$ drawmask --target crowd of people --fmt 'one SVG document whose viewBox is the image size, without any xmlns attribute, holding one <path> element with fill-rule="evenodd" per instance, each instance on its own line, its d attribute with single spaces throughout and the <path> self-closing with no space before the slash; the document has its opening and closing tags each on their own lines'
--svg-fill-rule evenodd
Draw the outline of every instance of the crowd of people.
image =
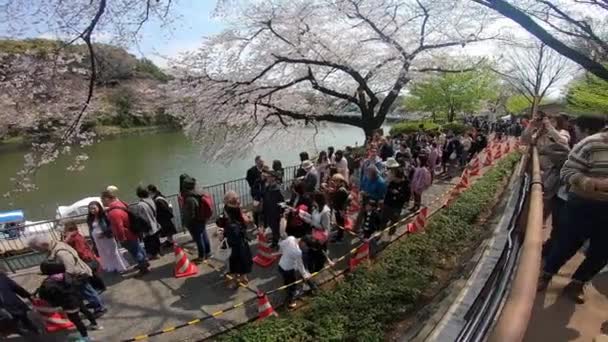
<svg viewBox="0 0 608 342">
<path fill-rule="evenodd" d="M 246 173 L 253 205 L 249 213 L 241 206 L 239 194 L 231 190 L 224 195 L 222 211 L 214 216 L 212 199 L 200 189 L 195 178 L 185 174 L 179 177 L 178 213 L 155 185 L 136 187 L 137 202 L 130 205 L 118 198 L 118 187 L 109 186 L 100 194 L 101 202 L 91 202 L 88 207 L 87 222 L 89 242 L 74 223 L 66 223 L 63 241 L 53 241 L 46 235 L 35 236 L 27 244 L 33 249 L 47 253 L 48 258 L 39 267 L 46 277 L 36 294 L 52 306 L 62 308 L 84 338 L 88 338 L 88 330 L 102 329 L 96 320 L 108 311 L 101 296 L 106 287 L 100 272 L 121 273 L 129 271 L 129 264 L 120 251 L 124 248 L 134 262 L 138 278 L 150 272 L 150 261 L 163 255 L 166 248 L 174 245 L 174 236 L 177 232 L 173 219 L 175 214 L 181 215 L 181 221 L 196 245 L 197 257 L 191 261 L 200 264 L 213 255 L 207 227 L 212 217 L 216 217 L 217 232 L 211 237 L 218 239 L 218 254 L 227 254 L 228 287 L 247 285 L 253 268 L 253 254 L 250 247 L 251 231 L 257 231 L 268 235 L 271 248 L 280 253 L 278 271 L 286 285 L 292 284 L 300 275 L 314 292 L 318 287 L 309 276 L 331 262 L 328 252 L 328 245 L 343 243 L 346 229 L 363 239 L 368 239 L 376 232 L 398 221 L 404 213 L 416 211 L 421 207 L 423 195 L 440 174 L 450 175 L 451 170 L 464 165 L 487 145 L 486 133 L 473 129 L 460 135 L 449 132 L 429 133 L 420 128 L 416 133 L 384 137 L 381 131 L 368 138 L 363 149 L 347 147 L 343 150 L 328 149 L 320 152 L 313 160 L 306 151 L 299 154 L 300 162 L 287 192 L 283 191 L 286 175 L 281 162 L 276 160 L 269 167 L 260 156 L 255 158 L 255 163 Z M 0 278 L 0 290 L 10 292 L 9 299 L 21 302 L 15 295 L 27 298 L 31 295 L 8 279 Z M 23 307 L 15 305 L 14 317 L 21 331 L 35 331 L 32 325 L 22 313 Z M 294 308 L 301 288 L 294 285 L 287 288 L 286 305 Z M 90 322 L 88 326 L 83 323 L 81 315 Z M 354 210 L 354 202 L 361 208 Z"/>
<path fill-rule="evenodd" d="M 560 268 L 582 248 L 586 254 L 584 260 L 575 271 L 570 282 L 564 289 L 564 293 L 578 303 L 585 303 L 585 287 L 608 263 L 608 251 L 605 247 L 608 243 L 608 234 L 605 229 L 608 225 L 608 216 L 603 214 L 603 210 L 608 209 L 608 134 L 603 117 L 582 116 L 572 119 L 563 115 L 549 116 L 540 111 L 537 116 L 531 120 L 521 137 L 524 143 L 533 144 L 538 148 L 543 187 L 544 212 L 545 226 L 551 225 L 551 233 L 543 248 L 543 269 L 538 284 L 538 291 L 544 291 Z"/>
</svg>

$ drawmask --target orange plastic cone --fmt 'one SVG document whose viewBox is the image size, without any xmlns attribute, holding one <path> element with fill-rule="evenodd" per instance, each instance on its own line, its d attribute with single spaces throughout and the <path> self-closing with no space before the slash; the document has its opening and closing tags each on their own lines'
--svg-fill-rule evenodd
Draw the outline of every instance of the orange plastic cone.
<svg viewBox="0 0 608 342">
<path fill-rule="evenodd" d="M 408 232 L 411 233 L 415 233 L 424 229 L 426 225 L 428 216 L 428 209 L 429 208 L 425 207 L 420 210 L 420 211 L 412 223 L 408 224 Z"/>
<path fill-rule="evenodd" d="M 481 165 L 481 164 L 478 157 L 476 157 L 471 161 L 470 166 L 470 170 L 469 175 L 472 176 L 476 176 L 480 175 Z"/>
<path fill-rule="evenodd" d="M 259 314 L 258 319 L 261 320 L 266 318 L 270 316 L 273 316 L 278 317 L 278 315 L 272 306 L 268 299 L 267 295 L 263 292 L 259 292 L 257 293 L 258 301 L 258 312 Z"/>
<path fill-rule="evenodd" d="M 486 148 L 485 158 L 483 166 L 491 166 L 493 162 L 492 149 L 493 148 Z"/>
<path fill-rule="evenodd" d="M 175 270 L 174 271 L 175 278 L 179 278 L 188 277 L 198 274 L 198 268 L 192 263 L 188 259 L 186 254 L 182 248 L 181 249 L 176 243 L 174 247 L 174 252 L 176 260 Z"/>
<path fill-rule="evenodd" d="M 31 300 L 34 310 L 40 314 L 44 322 L 44 325 L 47 332 L 52 333 L 57 332 L 63 330 L 72 330 L 76 328 L 74 324 L 68 319 L 66 314 L 60 309 L 62 308 L 52 307 L 45 301 L 41 299 L 37 298 L 32 298 Z"/>
<path fill-rule="evenodd" d="M 465 169 L 460 179 L 460 182 L 457 184 L 456 189 L 457 191 L 461 191 L 468 188 L 470 184 L 469 175 L 469 170 L 467 169 Z"/>
<path fill-rule="evenodd" d="M 502 144 L 498 144 L 496 148 L 496 152 L 493 157 L 495 161 L 501 158 L 502 156 Z"/>
<path fill-rule="evenodd" d="M 272 265 L 274 261 L 276 261 L 280 256 L 279 254 L 275 254 L 270 246 L 270 244 L 267 239 L 264 233 L 260 231 L 258 234 L 258 242 L 257 255 L 252 259 L 255 263 L 262 267 L 268 267 Z"/>
<path fill-rule="evenodd" d="M 357 249 L 354 256 L 350 258 L 349 263 L 349 267 L 350 271 L 353 271 L 358 265 L 367 260 L 369 260 L 369 240 L 365 240 L 363 244 L 357 248 Z"/>
<path fill-rule="evenodd" d="M 360 202 L 359 191 L 357 191 L 356 187 L 353 186 L 350 193 L 350 204 L 348 209 L 347 212 L 349 215 L 357 214 L 360 210 Z"/>
</svg>

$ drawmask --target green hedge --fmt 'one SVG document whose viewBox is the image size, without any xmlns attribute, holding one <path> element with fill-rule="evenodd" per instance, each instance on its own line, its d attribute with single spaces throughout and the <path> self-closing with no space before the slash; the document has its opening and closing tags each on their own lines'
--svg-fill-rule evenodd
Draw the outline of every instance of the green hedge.
<svg viewBox="0 0 608 342">
<path fill-rule="evenodd" d="M 389 134 L 392 136 L 400 134 L 409 134 L 414 133 L 418 131 L 421 124 L 423 125 L 423 131 L 434 133 L 438 132 L 441 126 L 437 124 L 430 121 L 406 121 L 402 122 L 396 124 L 391 127 Z"/>
<path fill-rule="evenodd" d="M 285 314 L 278 318 L 270 318 L 260 322 L 252 323 L 219 338 L 220 341 L 324 341 L 329 340 L 382 341 L 393 324 L 401 320 L 415 309 L 422 293 L 432 287 L 437 280 L 433 275 L 433 270 L 446 266 L 446 260 L 455 260 L 464 250 L 473 246 L 480 240 L 485 226 L 474 225 L 477 218 L 494 205 L 494 197 L 500 190 L 501 184 L 511 173 L 520 157 L 519 153 L 513 153 L 500 161 L 457 199 L 450 208 L 441 210 L 429 222 L 425 233 L 414 234 L 402 239 L 383 252 L 375 264 L 369 267 L 361 267 L 347 277 L 345 281 L 337 283 L 333 291 L 326 291 L 311 300 L 311 305 L 300 312 Z"/>
<path fill-rule="evenodd" d="M 429 121 L 404 121 L 396 124 L 392 126 L 390 131 L 390 135 L 393 136 L 400 134 L 409 134 L 414 133 L 418 131 L 421 124 L 423 125 L 423 131 L 430 133 L 436 133 L 440 131 L 446 132 L 451 131 L 456 134 L 461 134 L 466 132 L 471 127 L 462 123 L 455 122 L 440 124 Z"/>
</svg>

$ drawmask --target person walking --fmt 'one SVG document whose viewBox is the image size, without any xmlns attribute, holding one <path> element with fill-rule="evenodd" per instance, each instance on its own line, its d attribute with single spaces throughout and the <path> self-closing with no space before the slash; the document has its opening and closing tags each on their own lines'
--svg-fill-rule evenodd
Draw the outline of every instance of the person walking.
<svg viewBox="0 0 608 342">
<path fill-rule="evenodd" d="M 412 193 L 414 197 L 414 205 L 411 209 L 412 212 L 414 212 L 421 208 L 422 202 L 422 195 L 425 190 L 429 188 L 432 182 L 432 179 L 430 171 L 428 167 L 427 158 L 423 156 L 419 156 L 419 163 L 414 170 L 413 175 L 411 182 L 411 187 Z"/>
<path fill-rule="evenodd" d="M 300 163 L 299 167 L 296 170 L 294 174 L 294 178 L 297 179 L 306 176 L 307 172 L 304 167 L 304 162 L 309 160 L 309 154 L 306 152 L 301 152 L 299 155 Z"/>
<path fill-rule="evenodd" d="M 198 257 L 191 261 L 195 263 L 199 264 L 211 256 L 211 248 L 206 227 L 206 218 L 201 215 L 202 198 L 203 194 L 196 190 L 196 179 L 186 175 L 182 181 L 182 186 L 183 192 L 179 195 L 183 198 L 182 213 L 182 221 L 184 225 L 188 230 L 194 241 L 197 247 Z"/>
<path fill-rule="evenodd" d="M 384 170 L 384 165 L 381 160 L 378 156 L 376 147 L 372 146 L 368 151 L 368 156 L 361 164 L 361 169 L 359 183 L 362 187 L 362 185 L 370 173 L 368 171 L 371 166 L 375 166 L 376 170 L 376 174 L 383 174 Z"/>
<path fill-rule="evenodd" d="M 257 225 L 261 224 L 262 219 L 260 213 L 262 204 L 261 204 L 264 188 L 264 182 L 262 174 L 264 170 L 264 162 L 260 156 L 255 156 L 255 165 L 248 169 L 246 175 L 246 180 L 250 188 L 250 194 L 253 200 L 253 209 L 252 207 L 254 223 Z"/>
<path fill-rule="evenodd" d="M 385 227 L 394 224 L 399 221 L 403 209 L 409 201 L 411 192 L 409 184 L 402 169 L 400 168 L 398 163 L 394 160 L 394 165 L 390 165 L 387 161 L 387 167 L 389 170 L 387 190 L 384 200 L 384 204 L 382 208 L 382 225 Z M 389 235 L 393 235 L 396 231 L 396 227 L 392 227 L 389 231 Z"/>
<path fill-rule="evenodd" d="M 144 247 L 149 258 L 152 260 L 158 259 L 162 253 L 161 251 L 160 234 L 161 227 L 156 219 L 157 215 L 157 211 L 155 203 L 150 197 L 148 190 L 142 186 L 138 186 L 136 189 L 136 194 L 139 199 L 139 201 L 132 207 L 137 216 L 143 219 L 147 224 L 148 230 L 143 232 L 143 237 Z"/>
<path fill-rule="evenodd" d="M 92 274 L 90 282 L 94 289 L 100 292 L 106 291 L 106 286 L 103 280 L 99 275 L 101 268 L 98 261 L 98 257 L 85 240 L 84 236 L 79 231 L 78 227 L 74 221 L 68 222 L 64 226 L 64 241 L 77 252 L 79 257 L 91 268 Z"/>
<path fill-rule="evenodd" d="M 347 161 L 342 150 L 337 150 L 334 155 L 333 164 L 337 170 L 338 173 L 342 175 L 343 179 L 347 182 L 348 182 L 350 175 Z"/>
<path fill-rule="evenodd" d="M 340 242 L 343 240 L 346 223 L 350 192 L 349 191 L 347 182 L 341 174 L 337 174 L 332 176 L 329 193 L 331 208 L 335 216 L 336 224 L 338 228 L 336 235 L 332 242 Z"/>
<path fill-rule="evenodd" d="M 305 193 L 314 193 L 314 191 L 318 190 L 320 186 L 320 177 L 318 171 L 315 167 L 313 162 L 309 160 L 303 161 L 302 168 L 307 172 L 303 179 Z"/>
<path fill-rule="evenodd" d="M 99 256 L 102 269 L 107 272 L 114 272 L 121 273 L 127 271 L 128 263 L 120 252 L 116 241 L 112 233 L 109 220 L 101 204 L 97 200 L 89 203 L 88 207 L 87 224 L 89 228 L 89 235 L 93 242 Z"/>
<path fill-rule="evenodd" d="M 249 223 L 241 208 L 238 194 L 234 191 L 230 191 L 225 194 L 224 201 L 224 209 L 222 214 L 216 222 L 217 226 L 221 228 L 220 232 L 226 240 L 228 246 L 231 250 L 228 262 L 228 268 L 236 283 L 231 281 L 228 286 L 235 289 L 239 283 L 248 284 L 248 279 L 247 275 L 252 272 L 253 259 L 249 244 L 249 240 L 247 236 L 247 227 Z"/>
<path fill-rule="evenodd" d="M 5 274 L 4 272 L 0 271 L 0 325 L 8 330 L 15 331 L 22 336 L 27 336 L 31 334 L 40 335 L 40 330 L 28 316 L 30 308 L 22 299 L 31 299 L 32 295 L 26 290 Z"/>
<path fill-rule="evenodd" d="M 285 200 L 278 182 L 280 175 L 275 171 L 270 171 L 265 174 L 267 182 L 266 184 L 262 202 L 262 211 L 264 219 L 264 226 L 265 228 L 269 227 L 272 231 L 272 248 L 277 248 L 280 237 L 280 223 L 283 209 L 281 208 L 280 203 L 284 203 Z"/>
<path fill-rule="evenodd" d="M 39 297 L 53 307 L 60 307 L 65 313 L 68 318 L 76 327 L 81 336 L 87 341 L 91 341 L 88 336 L 88 330 L 103 330 L 103 327 L 99 325 L 96 319 L 96 315 L 90 312 L 83 302 L 83 298 L 79 292 L 79 287 L 80 281 L 66 271 L 65 265 L 57 264 L 46 261 L 40 265 L 40 270 L 43 275 L 47 276 L 42 282 L 40 287 L 36 291 Z M 90 321 L 90 326 L 87 328 L 80 317 L 80 312 Z"/>
<path fill-rule="evenodd" d="M 139 238 L 138 234 L 131 229 L 131 224 L 127 207 L 125 203 L 121 201 L 110 191 L 106 190 L 101 195 L 102 204 L 107 208 L 106 213 L 112 231 L 112 235 L 120 245 L 126 249 L 136 262 L 139 272 L 138 277 L 149 273 L 149 264 L 145 251 L 140 244 Z"/>
<path fill-rule="evenodd" d="M 587 255 L 572 276 L 571 282 L 564 288 L 564 292 L 576 302 L 581 304 L 585 302 L 585 289 L 587 284 L 608 263 L 608 250 L 606 246 L 608 242 L 608 217 L 605 213 L 608 209 L 608 132 L 605 128 L 602 132 L 594 134 L 582 140 L 574 146 L 561 171 L 561 178 L 569 188 L 568 196 L 565 206 L 564 225 L 548 255 L 538 285 L 539 292 L 546 289 L 552 278 L 559 270 L 581 247 L 587 239 L 591 243 Z"/>
<path fill-rule="evenodd" d="M 278 182 L 280 183 L 278 184 L 283 184 L 284 174 L 284 169 L 280 160 L 273 160 L 272 166 L 272 170 L 278 173 L 279 177 L 280 175 Z"/>
<path fill-rule="evenodd" d="M 309 272 L 306 268 L 303 259 L 303 255 L 301 247 L 304 247 L 304 242 L 292 236 L 288 236 L 286 239 L 282 240 L 279 244 L 281 256 L 279 260 L 278 267 L 279 272 L 283 280 L 284 285 L 291 285 L 287 287 L 286 303 L 289 309 L 294 309 L 296 306 L 295 298 L 298 292 L 299 288 L 298 284 L 293 284 L 297 279 L 298 272 L 305 280 L 309 280 L 311 276 Z"/>
<path fill-rule="evenodd" d="M 316 168 L 318 172 L 319 176 L 319 181 L 321 184 L 324 183 L 329 176 L 330 161 L 327 155 L 327 151 L 321 151 L 316 162 Z"/>
<path fill-rule="evenodd" d="M 91 285 L 92 270 L 78 255 L 78 253 L 70 246 L 63 242 L 51 240 L 47 235 L 38 235 L 31 238 L 28 242 L 28 246 L 34 250 L 47 253 L 47 259 L 45 262 L 52 264 L 60 264 L 65 269 L 65 273 L 75 280 L 78 285 L 78 290 L 83 299 L 87 301 L 94 311 L 95 316 L 99 317 L 106 313 L 107 311 L 98 293 Z"/>
<path fill-rule="evenodd" d="M 363 180 L 360 186 L 361 192 L 361 197 L 371 199 L 377 202 L 383 202 L 386 192 L 386 184 L 384 179 L 379 175 L 379 172 L 375 165 L 370 165 L 366 170 L 366 175 Z"/>
<path fill-rule="evenodd" d="M 161 228 L 159 234 L 160 237 L 164 237 L 166 239 L 162 246 L 168 248 L 173 247 L 174 243 L 173 235 L 177 234 L 177 230 L 173 221 L 174 215 L 172 206 L 163 194 L 158 189 L 154 184 L 149 184 L 147 189 L 156 207 L 156 218 Z"/>
</svg>

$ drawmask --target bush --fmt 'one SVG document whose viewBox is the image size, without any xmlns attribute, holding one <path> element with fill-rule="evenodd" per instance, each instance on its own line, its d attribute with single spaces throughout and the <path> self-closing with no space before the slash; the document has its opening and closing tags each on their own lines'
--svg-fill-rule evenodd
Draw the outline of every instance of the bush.
<svg viewBox="0 0 608 342">
<path fill-rule="evenodd" d="M 469 130 L 471 127 L 462 123 L 454 122 L 450 123 L 447 123 L 442 125 L 441 127 L 444 132 L 452 131 L 455 134 L 462 134 Z"/>
<path fill-rule="evenodd" d="M 326 291 L 311 300 L 310 308 L 291 314 L 286 314 L 279 318 L 271 318 L 251 324 L 220 337 L 220 341 L 311 341 L 320 340 L 383 341 L 386 333 L 393 324 L 415 309 L 422 293 L 433 287 L 435 280 L 433 270 L 446 266 L 445 261 L 461 256 L 464 250 L 473 246 L 480 240 L 485 226 L 474 224 L 480 214 L 492 208 L 495 202 L 495 195 L 499 193 L 502 181 L 510 175 L 519 158 L 519 153 L 513 153 L 500 161 L 457 199 L 450 208 L 442 210 L 430 219 L 424 234 L 414 234 L 400 240 L 382 253 L 377 262 L 369 267 L 361 267 L 347 276 L 346 280 L 337 284 L 331 291 Z"/>
<path fill-rule="evenodd" d="M 165 83 L 172 79 L 172 77 L 166 74 L 157 66 L 150 60 L 145 58 L 141 58 L 143 59 L 137 61 L 135 66 L 135 70 L 139 76 L 147 76 L 157 80 L 161 82 Z"/>
<path fill-rule="evenodd" d="M 394 136 L 400 134 L 409 134 L 417 132 L 419 130 L 421 123 L 423 126 L 423 131 L 431 133 L 437 133 L 441 127 L 441 126 L 437 124 L 430 121 L 407 121 L 401 122 L 396 124 L 391 127 L 389 135 Z"/>
</svg>

